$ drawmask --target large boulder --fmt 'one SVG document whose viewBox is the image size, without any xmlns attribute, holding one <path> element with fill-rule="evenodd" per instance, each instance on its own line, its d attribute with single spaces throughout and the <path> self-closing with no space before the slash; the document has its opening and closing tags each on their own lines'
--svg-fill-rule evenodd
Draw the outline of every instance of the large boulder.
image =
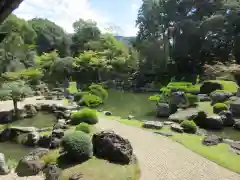
<svg viewBox="0 0 240 180">
<path fill-rule="evenodd" d="M 25 112 L 27 116 L 27 118 L 31 118 L 37 115 L 37 111 L 35 105 L 31 104 L 28 104 L 24 105 Z"/>
<path fill-rule="evenodd" d="M 169 106 L 173 105 L 182 106 L 180 105 L 185 105 L 187 102 L 187 98 L 186 100 L 185 93 L 183 92 L 178 91 L 176 92 L 172 92 L 172 93 L 169 104 L 171 105 Z"/>
<path fill-rule="evenodd" d="M 158 103 L 157 106 L 157 117 L 169 117 L 170 113 L 170 108 L 168 104 L 166 103 Z"/>
<path fill-rule="evenodd" d="M 234 126 L 233 126 L 236 130 L 240 130 L 240 121 L 236 121 L 238 122 L 235 122 Z"/>
<path fill-rule="evenodd" d="M 38 156 L 31 156 L 26 156 L 20 160 L 15 170 L 18 176 L 22 177 L 29 176 L 34 176 L 40 173 L 44 167 L 45 166 L 44 162 L 40 161 Z"/>
<path fill-rule="evenodd" d="M 48 148 L 52 149 L 56 149 L 59 148 L 61 143 L 61 139 L 60 139 L 56 137 L 51 137 L 50 143 L 50 147 Z"/>
<path fill-rule="evenodd" d="M 162 129 L 163 125 L 163 123 L 162 122 L 154 121 L 146 121 L 145 123 L 144 121 L 143 127 L 149 129 L 159 129 L 157 130 Z"/>
<path fill-rule="evenodd" d="M 123 164 L 128 164 L 131 162 L 133 154 L 133 149 L 130 143 L 127 139 L 125 139 L 118 135 L 113 132 L 102 131 L 102 132 L 94 134 L 92 138 L 93 147 L 93 151 L 96 156 L 100 158 L 102 158 L 108 160 L 112 162 Z"/>
<path fill-rule="evenodd" d="M 215 91 L 211 93 L 210 96 L 213 103 L 213 104 L 226 101 L 234 94 L 227 92 Z"/>
<path fill-rule="evenodd" d="M 235 122 L 235 119 L 234 119 L 232 114 L 231 111 L 221 111 L 219 114 L 219 115 L 221 118 L 223 122 L 224 126 L 233 126 Z"/>
<path fill-rule="evenodd" d="M 60 129 L 56 129 L 52 131 L 52 137 L 61 138 L 64 136 L 64 130 Z"/>
<path fill-rule="evenodd" d="M 49 148 L 51 143 L 51 137 L 49 136 L 41 136 L 38 142 L 38 146 L 44 148 Z"/>
<path fill-rule="evenodd" d="M 6 163 L 5 159 L 5 155 L 2 153 L 0 153 L 0 175 L 5 175 L 11 172 L 10 171 L 10 170 Z"/>
<path fill-rule="evenodd" d="M 61 172 L 60 168 L 58 168 L 56 164 L 48 164 L 43 171 L 45 175 L 45 180 L 59 180 L 59 177 Z"/>
<path fill-rule="evenodd" d="M 224 126 L 222 119 L 219 115 L 211 115 L 207 116 L 206 120 L 206 124 L 207 128 L 212 129 L 222 129 Z"/>
<path fill-rule="evenodd" d="M 37 131 L 33 132 L 32 132 L 27 135 L 27 139 L 25 143 L 25 145 L 30 146 L 36 146 L 37 145 L 40 138 L 40 136 L 39 132 L 35 132 Z"/>
<path fill-rule="evenodd" d="M 207 146 L 211 146 L 216 145 L 224 141 L 223 140 L 222 138 L 215 135 L 210 135 L 206 137 L 205 137 L 202 142 L 203 144 Z"/>
<path fill-rule="evenodd" d="M 229 108 L 233 115 L 234 116 L 238 116 L 236 117 L 240 116 L 240 98 L 230 103 L 230 108 Z"/>
<path fill-rule="evenodd" d="M 211 98 L 206 94 L 198 94 L 199 101 L 202 102 L 211 101 Z"/>
<path fill-rule="evenodd" d="M 183 133 L 184 131 L 184 129 L 178 124 L 172 124 L 171 126 L 171 130 L 172 130 L 179 133 Z"/>
<path fill-rule="evenodd" d="M 187 119 L 191 120 L 195 118 L 200 111 L 194 108 L 190 108 L 183 110 L 179 110 L 179 111 L 171 115 L 170 115 L 168 119 L 171 121 L 175 122 L 180 123 L 185 120 Z"/>
</svg>

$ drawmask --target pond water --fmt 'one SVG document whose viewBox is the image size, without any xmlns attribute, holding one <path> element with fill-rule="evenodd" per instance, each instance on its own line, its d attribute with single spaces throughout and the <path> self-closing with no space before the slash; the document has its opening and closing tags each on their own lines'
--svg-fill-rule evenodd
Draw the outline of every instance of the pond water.
<svg viewBox="0 0 240 180">
<path fill-rule="evenodd" d="M 101 108 L 104 110 L 110 111 L 114 114 L 112 115 L 120 116 L 123 118 L 127 118 L 129 114 L 130 115 L 134 115 L 135 119 L 142 120 L 153 120 L 164 121 L 168 119 L 163 118 L 157 118 L 155 117 L 156 111 L 156 107 L 155 103 L 148 101 L 148 97 L 154 93 L 136 93 L 119 91 L 113 90 L 109 90 L 108 93 L 109 93 L 109 97 Z M 224 130 L 220 131 L 208 131 L 209 134 L 215 134 L 224 138 L 227 138 L 235 140 L 240 140 L 240 132 L 235 130 L 230 127 L 226 127 L 228 128 L 224 128 Z"/>
<path fill-rule="evenodd" d="M 28 126 L 39 128 L 49 127 L 53 126 L 56 122 L 57 121 L 56 117 L 52 114 L 47 113 L 43 112 L 39 112 L 35 117 L 31 118 L 27 118 L 15 121 L 16 122 L 11 123 L 11 125 L 15 126 L 19 126 L 30 127 Z"/>
<path fill-rule="evenodd" d="M 34 117 L 32 118 L 27 118 L 16 121 L 12 123 L 11 124 L 11 125 L 15 126 L 19 126 L 30 127 L 28 126 L 40 128 L 49 127 L 53 126 L 56 121 L 56 117 L 53 115 L 48 113 L 40 112 Z M 33 150 L 33 148 L 31 148 L 24 146 L 20 144 L 17 144 L 13 142 L 3 142 L 5 143 L 0 143 L 0 153 L 4 153 L 7 160 L 9 159 L 13 160 L 18 161 L 24 156 L 28 154 L 29 152 Z"/>
</svg>

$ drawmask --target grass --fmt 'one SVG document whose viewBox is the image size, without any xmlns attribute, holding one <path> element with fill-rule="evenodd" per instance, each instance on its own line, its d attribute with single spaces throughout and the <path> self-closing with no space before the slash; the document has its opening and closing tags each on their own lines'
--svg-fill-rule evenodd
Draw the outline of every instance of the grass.
<svg viewBox="0 0 240 180">
<path fill-rule="evenodd" d="M 68 180 L 71 175 L 75 173 L 80 173 L 84 174 L 81 180 L 90 180 L 88 179 L 95 180 L 103 179 L 106 180 L 138 180 L 140 176 L 140 170 L 138 164 L 136 163 L 131 164 L 127 165 L 119 165 L 111 163 L 105 160 L 98 159 L 94 157 L 89 160 L 83 163 L 75 165 L 70 166 L 66 166 L 66 170 L 64 166 L 60 166 L 63 170 L 60 175 L 60 180 Z M 57 163 L 58 161 L 59 154 L 59 150 L 52 150 L 46 155 L 40 159 L 46 163 Z"/>
<path fill-rule="evenodd" d="M 218 80 L 210 80 L 210 82 L 212 82 L 220 84 L 223 86 L 223 90 L 227 92 L 236 93 L 239 87 L 236 83 L 232 81 Z"/>
<path fill-rule="evenodd" d="M 213 111 L 213 107 L 211 106 L 211 102 L 199 102 L 198 105 L 197 109 L 198 108 L 200 110 L 205 112 L 209 114 L 214 114 Z"/>
<path fill-rule="evenodd" d="M 176 133 L 171 131 L 169 127 L 164 127 L 163 129 L 159 130 L 151 130 L 147 129 L 145 130 L 151 131 L 158 132 L 156 131 L 165 132 L 170 132 L 174 135 L 173 136 L 169 138 L 181 144 L 187 148 L 191 150 L 216 163 L 235 172 L 240 173 L 240 166 L 238 166 L 238 165 L 240 161 L 240 156 L 233 153 L 229 151 L 229 149 L 228 145 L 223 143 L 219 144 L 216 146 L 212 146 L 210 147 L 202 145 L 202 141 L 204 137 L 196 135 L 183 133 L 183 134 Z M 121 123 L 132 126 L 138 127 L 142 127 L 143 122 L 136 120 L 132 120 L 122 119 L 119 117 L 104 116 L 107 118 L 105 119 L 115 120 L 119 121 Z M 212 106 L 210 109 L 210 103 L 206 102 L 201 102 L 199 106 L 200 110 L 201 109 L 207 110 L 210 114 L 212 111 Z"/>
</svg>

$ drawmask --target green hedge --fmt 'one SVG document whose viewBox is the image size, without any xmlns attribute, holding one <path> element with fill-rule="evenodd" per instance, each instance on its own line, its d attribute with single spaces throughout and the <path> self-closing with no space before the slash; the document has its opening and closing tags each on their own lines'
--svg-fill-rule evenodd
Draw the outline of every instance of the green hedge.
<svg viewBox="0 0 240 180">
<path fill-rule="evenodd" d="M 71 120 L 71 124 L 73 125 L 77 125 L 84 122 L 92 125 L 93 124 L 99 123 L 98 122 L 98 117 L 96 111 L 88 108 L 83 108 L 83 109 L 76 112 L 72 113 L 70 118 Z"/>
<path fill-rule="evenodd" d="M 80 123 L 75 129 L 76 131 L 80 131 L 84 132 L 88 134 L 91 132 L 91 126 L 89 124 L 85 123 Z"/>
<path fill-rule="evenodd" d="M 103 100 L 105 100 L 108 96 L 108 92 L 103 88 L 104 87 L 98 84 L 93 84 L 88 87 L 89 89 L 89 91 L 90 93 L 95 95 L 99 97 Z"/>
<path fill-rule="evenodd" d="M 213 112 L 217 114 L 224 110 L 228 110 L 228 106 L 226 104 L 222 103 L 216 103 L 213 107 Z"/>
<path fill-rule="evenodd" d="M 98 106 L 103 103 L 102 99 L 98 96 L 97 95 L 89 94 L 85 94 L 78 103 L 80 106 L 85 106 L 89 107 L 94 108 Z"/>
</svg>

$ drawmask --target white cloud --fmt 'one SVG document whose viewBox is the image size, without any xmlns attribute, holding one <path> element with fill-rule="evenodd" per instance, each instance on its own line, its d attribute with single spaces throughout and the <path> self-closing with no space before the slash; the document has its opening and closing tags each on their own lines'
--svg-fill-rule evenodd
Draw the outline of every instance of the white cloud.
<svg viewBox="0 0 240 180">
<path fill-rule="evenodd" d="M 90 19 L 95 20 L 98 24 L 99 28 L 104 31 L 105 25 L 109 20 L 107 17 L 102 14 L 103 13 L 98 12 L 91 7 L 89 1 L 87 0 L 25 0 L 19 7 L 18 9 L 14 11 L 15 14 L 25 19 L 30 19 L 35 17 L 46 18 L 54 22 L 62 27 L 68 32 L 73 32 L 73 30 L 72 26 L 73 22 L 80 18 L 85 19 L 85 20 Z"/>
<path fill-rule="evenodd" d="M 25 19 L 31 19 L 36 17 L 41 18 L 46 18 L 54 22 L 62 27 L 65 31 L 69 32 L 73 32 L 72 26 L 73 22 L 80 18 L 87 20 L 87 19 L 91 19 L 97 22 L 99 27 L 101 31 L 106 32 L 106 29 L 112 26 L 114 27 L 114 20 L 104 14 L 91 7 L 90 0 L 24 0 L 22 4 L 13 12 L 18 16 Z M 122 29 L 118 29 L 118 33 L 122 35 L 129 35 L 131 36 L 136 34 L 135 21 L 131 24 L 127 25 L 123 24 L 124 25 L 118 25 Z M 131 8 L 134 15 L 136 15 L 137 11 L 139 7 L 135 0 L 133 2 Z"/>
</svg>

